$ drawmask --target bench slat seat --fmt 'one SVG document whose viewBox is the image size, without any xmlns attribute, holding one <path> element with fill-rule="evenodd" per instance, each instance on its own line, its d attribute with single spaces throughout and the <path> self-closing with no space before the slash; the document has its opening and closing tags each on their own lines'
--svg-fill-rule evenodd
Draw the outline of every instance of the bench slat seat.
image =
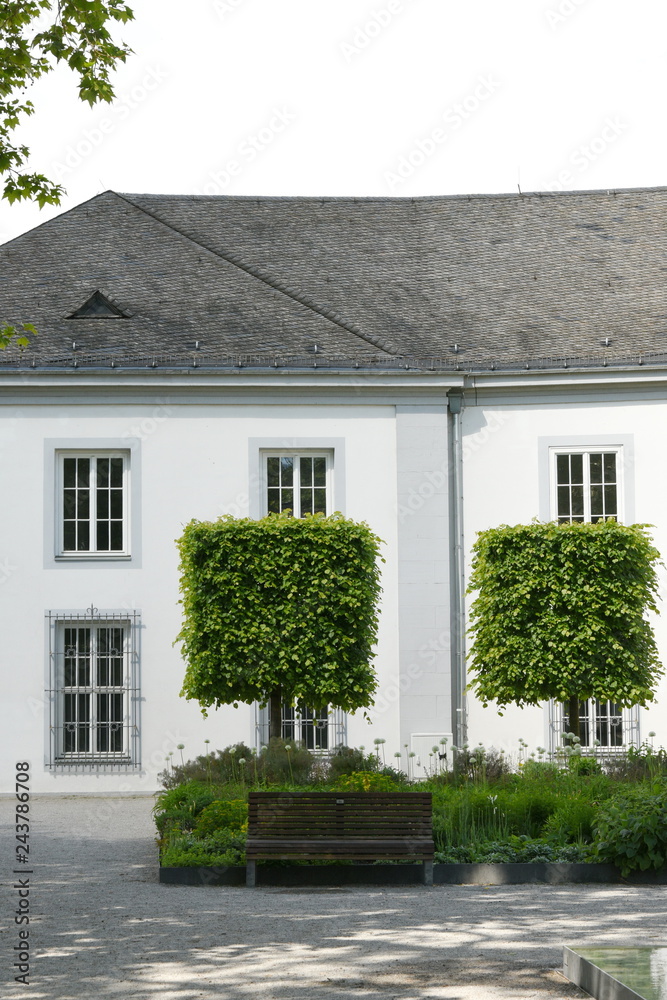
<svg viewBox="0 0 667 1000">
<path fill-rule="evenodd" d="M 432 835 L 432 811 L 431 794 L 418 792 L 366 793 L 329 792 L 319 793 L 251 792 L 249 796 L 249 820 L 247 846 L 247 885 L 255 885 L 257 861 L 273 860 L 417 860 L 423 863 L 425 884 L 432 884 L 434 847 Z"/>
</svg>

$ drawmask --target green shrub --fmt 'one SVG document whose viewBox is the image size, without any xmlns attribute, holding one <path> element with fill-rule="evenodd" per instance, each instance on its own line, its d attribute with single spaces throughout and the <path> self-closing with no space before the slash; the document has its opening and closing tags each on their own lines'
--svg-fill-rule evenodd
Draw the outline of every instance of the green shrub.
<svg viewBox="0 0 667 1000">
<path fill-rule="evenodd" d="M 257 759 L 258 781 L 268 784 L 307 784 L 311 775 L 315 757 L 296 740 L 270 739 L 268 746 L 263 747 Z"/>
<path fill-rule="evenodd" d="M 542 835 L 552 842 L 566 843 L 591 842 L 593 838 L 593 827 L 597 813 L 597 806 L 584 799 L 570 799 L 556 809 L 546 820 L 542 829 Z"/>
<path fill-rule="evenodd" d="M 355 773 L 377 771 L 379 764 L 378 756 L 371 754 L 366 755 L 362 749 L 345 746 L 335 748 L 330 758 L 328 776 L 330 781 L 335 781 L 341 776 Z"/>
<path fill-rule="evenodd" d="M 514 836 L 498 842 L 490 841 L 467 845 L 450 847 L 436 853 L 435 860 L 440 863 L 525 863 L 584 862 L 590 860 L 590 853 L 579 845 L 568 845 L 556 846 L 542 839 L 533 839 L 523 836 Z"/>
<path fill-rule="evenodd" d="M 568 769 L 573 773 L 579 776 L 587 776 L 601 774 L 602 768 L 599 762 L 593 757 L 585 756 L 574 752 L 568 759 Z"/>
<path fill-rule="evenodd" d="M 216 800 L 212 802 L 202 810 L 197 819 L 194 831 L 195 837 L 202 838 L 214 835 L 219 831 L 225 829 L 236 831 L 243 831 L 247 830 L 248 814 L 248 805 L 246 801 L 236 799 L 234 800 Z"/>
<path fill-rule="evenodd" d="M 658 777 L 667 777 L 667 752 L 662 746 L 656 749 L 646 742 L 637 747 L 631 746 L 624 751 L 605 759 L 604 770 L 610 777 L 618 781 L 628 781 L 637 782 Z"/>
<path fill-rule="evenodd" d="M 179 786 L 161 793 L 153 811 L 156 824 L 159 833 L 162 838 L 172 830 L 192 830 L 196 823 L 198 814 L 216 798 L 215 790 L 199 781 L 189 781 Z"/>
<path fill-rule="evenodd" d="M 454 751 L 452 777 L 456 782 L 470 782 L 485 783 L 498 782 L 511 773 L 512 768 L 511 763 L 503 752 L 492 747 L 487 749 L 482 746 L 477 746 L 471 749 L 465 746 L 461 749 Z M 449 772 L 443 772 L 442 779 L 447 780 Z"/>
<path fill-rule="evenodd" d="M 661 869 L 667 864 L 667 787 L 661 782 L 653 785 L 644 785 L 613 796 L 600 807 L 595 825 L 595 852 L 598 860 L 617 864 L 624 876 L 634 870 Z"/>
<path fill-rule="evenodd" d="M 170 789 L 192 780 L 218 785 L 230 782 L 249 782 L 255 779 L 254 752 L 243 743 L 238 743 L 221 750 L 199 756 L 180 765 L 176 764 L 169 769 L 162 771 L 158 776 L 165 788 Z"/>
<path fill-rule="evenodd" d="M 192 836 L 172 836 L 162 851 L 160 861 L 162 867 L 219 867 L 233 865 L 245 865 L 245 833 L 223 829 L 204 838 L 196 838 Z"/>
<path fill-rule="evenodd" d="M 377 792 L 401 790 L 401 784 L 388 775 L 365 771 L 341 776 L 335 783 L 336 790 L 355 792 L 373 791 Z"/>
</svg>

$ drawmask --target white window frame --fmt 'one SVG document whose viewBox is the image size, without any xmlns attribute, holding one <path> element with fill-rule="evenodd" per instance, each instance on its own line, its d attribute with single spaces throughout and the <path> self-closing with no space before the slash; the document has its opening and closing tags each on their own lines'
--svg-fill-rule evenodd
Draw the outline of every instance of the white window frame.
<svg viewBox="0 0 667 1000">
<path fill-rule="evenodd" d="M 632 745 L 639 746 L 639 706 L 633 706 L 620 710 L 622 744 L 603 744 L 596 746 L 595 706 L 594 705 L 592 718 L 590 702 L 597 699 L 589 699 L 580 704 L 580 715 L 587 714 L 589 721 L 589 739 L 587 743 L 582 740 L 582 749 L 591 750 L 603 755 L 610 756 L 623 750 Z M 561 702 L 552 701 L 549 706 L 549 725 L 551 736 L 551 751 L 553 752 L 565 746 L 566 742 L 563 738 L 564 730 L 564 720 L 567 713 L 565 706 Z M 587 706 L 587 711 L 582 713 L 583 705 Z"/>
<path fill-rule="evenodd" d="M 130 558 L 131 553 L 130 492 L 131 487 L 130 478 L 131 449 L 56 449 L 56 534 L 56 558 L 61 560 L 82 559 L 109 560 Z M 97 524 L 97 502 L 96 481 L 98 460 L 120 458 L 123 462 L 122 487 L 122 507 L 123 549 L 100 549 L 96 548 Z M 87 459 L 91 461 L 90 478 L 90 491 L 89 526 L 91 547 L 84 549 L 65 549 L 65 539 L 64 462 L 68 459 Z"/>
<path fill-rule="evenodd" d="M 282 738 L 294 742 L 307 748 L 315 755 L 326 756 L 330 754 L 338 747 L 347 744 L 347 714 L 342 710 L 329 707 L 318 713 L 321 717 L 326 715 L 327 723 L 327 732 L 326 747 L 318 744 L 316 740 L 318 727 L 302 716 L 299 707 L 283 703 L 282 707 L 281 730 Z M 258 753 L 269 741 L 269 732 L 270 718 L 268 705 L 261 707 L 255 702 L 255 743 Z M 292 735 L 286 735 L 287 731 L 292 731 Z M 309 734 L 307 726 L 312 726 Z"/>
<path fill-rule="evenodd" d="M 294 517 L 301 517 L 300 500 L 300 463 L 303 458 L 324 458 L 326 462 L 326 476 L 325 480 L 326 498 L 326 515 L 332 514 L 335 509 L 334 505 L 333 490 L 334 485 L 333 468 L 334 453 L 332 449 L 260 449 L 261 469 L 261 511 L 263 517 L 269 513 L 268 496 L 268 458 L 293 458 L 294 464 L 295 482 L 299 481 L 299 485 L 294 485 L 294 508 L 292 512 Z"/>
<path fill-rule="evenodd" d="M 45 766 L 50 769 L 69 772 L 81 769 L 103 770 L 134 769 L 139 766 L 139 736 L 138 641 L 140 618 L 139 612 L 115 611 L 100 611 L 92 607 L 85 611 L 50 611 L 46 614 L 49 633 L 49 685 L 47 692 L 49 711 L 49 751 Z M 122 684 L 101 684 L 96 676 L 96 630 L 106 628 L 123 629 L 122 668 Z M 90 629 L 92 636 L 88 683 L 83 686 L 78 683 L 66 685 L 65 667 L 66 657 L 65 639 L 68 629 Z M 122 718 L 100 722 L 97 716 L 99 696 L 121 694 L 123 699 Z M 81 723 L 66 719 L 65 710 L 67 696 L 89 697 L 88 717 Z M 98 738 L 99 727 L 108 724 L 109 740 L 119 725 L 122 733 L 122 749 L 114 750 L 107 746 L 99 749 Z M 65 730 L 73 731 L 77 728 L 86 729 L 89 735 L 87 749 L 67 748 Z"/>
<path fill-rule="evenodd" d="M 626 456 L 627 446 L 623 444 L 589 443 L 583 444 L 580 439 L 578 444 L 561 443 L 549 446 L 549 487 L 550 519 L 558 521 L 558 501 L 557 456 L 562 455 L 585 455 L 583 468 L 584 488 L 584 521 L 579 523 L 591 523 L 590 468 L 590 454 L 616 454 L 616 487 L 617 513 L 614 520 L 624 523 L 626 492 L 624 478 L 624 463 Z M 606 745 L 595 748 L 596 730 L 596 707 L 589 699 L 580 705 L 580 716 L 584 707 L 589 720 L 589 742 L 582 745 L 584 749 L 596 749 L 603 753 L 612 754 L 638 740 L 639 719 L 637 706 L 621 710 L 622 745 Z M 551 750 L 554 751 L 563 746 L 564 718 L 565 711 L 561 703 L 552 701 L 549 706 L 549 726 Z"/>
<path fill-rule="evenodd" d="M 623 524 L 624 518 L 623 447 L 619 445 L 599 445 L 585 447 L 575 446 L 550 447 L 549 477 L 550 481 L 550 512 L 551 520 L 559 521 L 558 508 L 557 456 L 562 455 L 584 455 L 583 471 L 584 477 L 584 523 L 590 523 L 591 519 L 590 466 L 590 456 L 594 454 L 616 454 L 616 484 L 617 512 L 614 519 Z M 559 523 L 568 523 L 564 521 Z"/>
</svg>

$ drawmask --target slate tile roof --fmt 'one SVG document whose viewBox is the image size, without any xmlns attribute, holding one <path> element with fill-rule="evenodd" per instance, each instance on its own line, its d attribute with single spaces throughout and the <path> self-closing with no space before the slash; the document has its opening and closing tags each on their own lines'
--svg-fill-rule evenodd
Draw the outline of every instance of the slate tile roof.
<svg viewBox="0 0 667 1000">
<path fill-rule="evenodd" d="M 337 365 L 479 369 L 534 366 L 615 364 L 667 357 L 667 188 L 628 191 L 397 199 L 218 197 L 102 194 L 0 247 L 0 323 L 33 322 L 40 334 L 21 356 L 14 347 L 0 356 L 0 365 L 71 364 L 74 351 L 82 363 L 169 364 L 229 365 L 239 362 L 258 365 Z M 68 318 L 99 290 L 124 316 Z"/>
</svg>

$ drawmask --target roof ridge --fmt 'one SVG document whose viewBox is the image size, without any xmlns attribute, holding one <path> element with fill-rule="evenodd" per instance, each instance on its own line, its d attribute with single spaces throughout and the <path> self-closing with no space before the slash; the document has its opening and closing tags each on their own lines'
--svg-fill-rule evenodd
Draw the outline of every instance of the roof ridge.
<svg viewBox="0 0 667 1000">
<path fill-rule="evenodd" d="M 354 324 L 347 321 L 334 310 L 315 303 L 299 289 L 283 284 L 272 276 L 234 254 L 216 249 L 170 222 L 166 221 L 157 213 L 137 204 L 129 196 L 114 192 L 120 198 L 137 210 L 177 233 L 182 237 L 197 245 L 271 287 L 317 314 L 388 354 L 398 355 L 400 351 L 396 346 L 382 342 L 379 338 L 363 332 Z"/>
</svg>

